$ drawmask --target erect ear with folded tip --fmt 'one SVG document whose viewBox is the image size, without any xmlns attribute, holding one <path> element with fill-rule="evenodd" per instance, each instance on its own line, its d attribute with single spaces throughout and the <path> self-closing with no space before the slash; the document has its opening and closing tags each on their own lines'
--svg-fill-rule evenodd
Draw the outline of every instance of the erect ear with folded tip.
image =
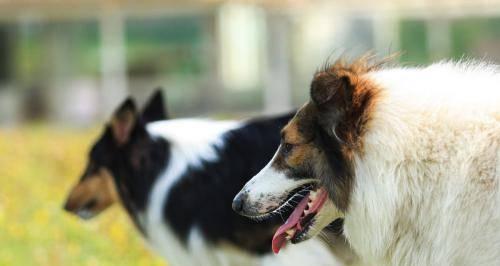
<svg viewBox="0 0 500 266">
<path fill-rule="evenodd" d="M 352 105 L 353 90 L 354 88 L 350 79 L 348 76 L 339 76 L 335 74 L 322 72 L 316 75 L 311 84 L 310 95 L 312 101 L 316 106 L 319 112 L 318 121 L 321 126 L 330 134 L 335 126 L 349 110 Z"/>
<path fill-rule="evenodd" d="M 164 96 L 161 88 L 157 88 L 149 99 L 144 108 L 141 114 L 142 121 L 145 123 L 164 120 L 168 119 L 168 114 L 166 110 L 164 100 Z"/>
<path fill-rule="evenodd" d="M 133 129 L 137 121 L 137 111 L 136 106 L 134 102 L 131 98 L 127 98 L 114 113 L 110 123 L 115 143 L 119 146 L 126 144 L 129 140 Z"/>
</svg>

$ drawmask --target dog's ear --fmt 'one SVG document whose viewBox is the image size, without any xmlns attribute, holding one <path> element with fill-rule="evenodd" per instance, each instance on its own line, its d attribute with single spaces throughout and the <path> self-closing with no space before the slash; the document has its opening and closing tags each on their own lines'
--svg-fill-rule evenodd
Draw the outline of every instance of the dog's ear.
<svg viewBox="0 0 500 266">
<path fill-rule="evenodd" d="M 119 146 L 126 144 L 129 140 L 133 129 L 137 122 L 137 111 L 135 103 L 132 98 L 127 98 L 116 110 L 113 115 L 110 123 L 112 131 L 114 142 Z"/>
<path fill-rule="evenodd" d="M 340 120 L 345 113 L 348 112 L 352 105 L 352 100 L 354 87 L 349 76 L 339 76 L 335 74 L 322 72 L 316 75 L 311 84 L 310 95 L 312 101 L 316 106 L 319 112 L 318 122 L 329 132 Z"/>
<path fill-rule="evenodd" d="M 147 102 L 141 114 L 142 122 L 146 123 L 168 119 L 168 115 L 167 111 L 165 107 L 164 98 L 162 91 L 162 88 L 157 88 Z"/>
</svg>

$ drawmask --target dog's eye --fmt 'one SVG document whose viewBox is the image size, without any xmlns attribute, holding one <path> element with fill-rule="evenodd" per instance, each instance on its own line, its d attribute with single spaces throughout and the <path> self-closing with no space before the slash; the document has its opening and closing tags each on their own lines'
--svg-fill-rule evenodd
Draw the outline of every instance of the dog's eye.
<svg viewBox="0 0 500 266">
<path fill-rule="evenodd" d="M 282 146 L 282 152 L 284 155 L 288 155 L 291 151 L 293 149 L 293 145 L 289 143 L 283 143 Z"/>
</svg>

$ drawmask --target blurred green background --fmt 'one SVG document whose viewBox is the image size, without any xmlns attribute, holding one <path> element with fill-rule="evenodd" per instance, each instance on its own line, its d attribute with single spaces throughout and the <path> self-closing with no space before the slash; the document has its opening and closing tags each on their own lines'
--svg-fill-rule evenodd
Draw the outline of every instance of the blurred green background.
<svg viewBox="0 0 500 266">
<path fill-rule="evenodd" d="M 116 206 L 91 221 L 82 221 L 62 211 L 61 206 L 69 189 L 76 181 L 84 165 L 88 148 L 113 109 L 127 95 L 133 95 L 141 104 L 157 86 L 161 86 L 166 95 L 169 110 L 174 117 L 199 116 L 226 117 L 247 117 L 258 114 L 276 113 L 298 107 L 308 99 L 308 83 L 317 68 L 341 55 L 351 59 L 370 50 L 383 57 L 399 51 L 402 55 L 395 59 L 404 65 L 420 65 L 443 59 L 459 60 L 473 58 L 497 62 L 500 58 L 500 0 L 484 1 L 450 0 L 348 0 L 322 1 L 291 0 L 245 1 L 194 0 L 186 1 L 98 1 L 17 0 L 0 2 L 0 265 L 163 265 L 162 261 L 149 251 L 121 209 Z"/>
</svg>

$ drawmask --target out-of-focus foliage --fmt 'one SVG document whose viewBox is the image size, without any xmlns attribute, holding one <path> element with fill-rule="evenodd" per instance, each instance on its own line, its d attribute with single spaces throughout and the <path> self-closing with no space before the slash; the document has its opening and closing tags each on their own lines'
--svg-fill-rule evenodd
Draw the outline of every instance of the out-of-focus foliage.
<svg viewBox="0 0 500 266">
<path fill-rule="evenodd" d="M 0 265 L 135 265 L 164 265 L 161 260 L 148 250 L 122 209 L 116 206 L 90 221 L 83 221 L 63 211 L 62 206 L 69 189 L 77 180 L 85 163 L 87 151 L 91 142 L 99 132 L 95 130 L 72 130 L 41 126 L 31 126 L 18 129 L 0 129 Z"/>
<path fill-rule="evenodd" d="M 446 21 L 449 27 L 449 36 L 444 36 L 450 38 L 448 55 L 441 55 L 444 59 L 460 60 L 469 58 L 491 61 L 496 61 L 500 59 L 500 53 L 498 49 L 500 42 L 500 18 L 494 17 L 467 17 L 456 19 L 450 19 Z M 436 26 L 423 19 L 406 19 L 401 21 L 399 26 L 400 40 L 400 47 L 402 52 L 401 61 L 407 65 L 428 64 L 435 60 L 430 55 L 431 52 L 428 43 L 429 27 Z"/>
<path fill-rule="evenodd" d="M 465 18 L 456 20 L 451 26 L 451 32 L 453 43 L 453 58 L 460 58 L 466 56 L 471 56 L 485 59 L 486 60 L 498 60 L 498 49 L 500 42 L 500 18 L 494 17 L 480 17 L 476 18 Z"/>
<path fill-rule="evenodd" d="M 409 64 L 425 64 L 428 60 L 428 50 L 426 42 L 427 42 L 426 29 L 424 21 L 418 20 L 406 20 L 401 22 L 400 27 L 400 33 L 402 52 L 401 60 Z"/>
<path fill-rule="evenodd" d="M 148 19 L 129 19 L 126 24 L 126 35 L 128 75 L 133 77 L 142 76 L 150 77 L 161 76 L 174 76 L 188 79 L 206 72 L 210 66 L 206 64 L 206 52 L 203 47 L 207 46 L 208 33 L 204 31 L 203 24 L 205 22 L 202 18 L 194 17 L 183 17 Z M 97 48 L 99 43 L 95 43 Z M 96 65 L 98 68 L 98 61 Z"/>
</svg>

